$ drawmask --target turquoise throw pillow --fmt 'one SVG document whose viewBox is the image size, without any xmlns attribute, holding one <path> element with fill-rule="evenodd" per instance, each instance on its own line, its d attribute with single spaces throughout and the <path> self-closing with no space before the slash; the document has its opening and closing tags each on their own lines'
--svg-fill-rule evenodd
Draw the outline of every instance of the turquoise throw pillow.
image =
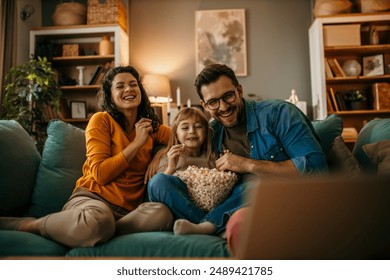
<svg viewBox="0 0 390 280">
<path fill-rule="evenodd" d="M 86 148 L 84 131 L 72 125 L 59 120 L 53 120 L 49 123 L 47 131 L 48 137 L 43 148 L 42 158 L 38 173 L 37 178 L 32 197 L 32 205 L 29 211 L 29 216 L 37 217 L 41 217 L 51 213 L 60 211 L 74 189 L 76 180 L 82 176 L 82 167 L 86 159 Z"/>
<path fill-rule="evenodd" d="M 30 202 L 30 198 L 35 182 L 36 176 L 41 158 L 32 139 L 19 123 L 13 120 L 0 120 L 0 153 L 1 157 L 0 164 L 0 216 L 21 216 L 27 209 Z"/>
<path fill-rule="evenodd" d="M 375 173 L 377 168 L 376 164 L 372 163 L 371 159 L 368 156 L 363 149 L 363 146 L 367 144 L 374 143 L 386 140 L 390 140 L 390 118 L 385 118 L 383 119 L 376 119 L 372 120 L 365 125 L 359 133 L 358 137 L 355 144 L 352 152 L 355 157 L 359 162 L 365 171 L 371 173 Z"/>
<path fill-rule="evenodd" d="M 312 122 L 314 128 L 321 140 L 321 145 L 322 149 L 326 156 L 328 156 L 332 148 L 334 140 L 338 136 L 340 136 L 343 130 L 343 124 L 341 116 L 336 114 L 332 114 L 323 120 L 317 120 Z"/>
</svg>

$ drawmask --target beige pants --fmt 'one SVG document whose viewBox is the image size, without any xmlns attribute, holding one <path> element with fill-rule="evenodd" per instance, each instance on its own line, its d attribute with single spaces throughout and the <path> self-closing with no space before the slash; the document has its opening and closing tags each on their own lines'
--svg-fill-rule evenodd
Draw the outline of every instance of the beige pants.
<svg viewBox="0 0 390 280">
<path fill-rule="evenodd" d="M 131 212 L 117 206 L 110 204 L 97 195 L 83 189 L 78 189 L 70 198 L 63 208 L 61 212 L 51 214 L 42 218 L 41 217 L 40 230 L 41 235 L 65 245 L 69 247 L 92 247 L 99 243 L 105 242 L 110 239 L 115 235 L 119 235 L 137 232 L 154 231 L 168 231 L 172 230 L 173 216 L 169 209 L 164 205 L 160 203 L 148 202 L 141 204 L 138 208 Z"/>
</svg>

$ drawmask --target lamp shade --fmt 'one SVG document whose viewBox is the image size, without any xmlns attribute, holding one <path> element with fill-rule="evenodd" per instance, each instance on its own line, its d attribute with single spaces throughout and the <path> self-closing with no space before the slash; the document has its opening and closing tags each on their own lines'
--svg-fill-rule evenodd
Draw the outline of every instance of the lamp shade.
<svg viewBox="0 0 390 280">
<path fill-rule="evenodd" d="M 160 103 L 164 103 L 168 102 L 168 96 L 169 98 L 171 92 L 170 83 L 168 77 L 164 75 L 150 74 L 146 74 L 143 79 L 143 84 L 151 102 Z"/>
</svg>

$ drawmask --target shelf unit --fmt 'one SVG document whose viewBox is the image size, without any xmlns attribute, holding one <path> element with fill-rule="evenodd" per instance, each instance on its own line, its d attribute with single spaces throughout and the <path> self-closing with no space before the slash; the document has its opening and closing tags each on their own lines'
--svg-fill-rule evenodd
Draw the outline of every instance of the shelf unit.
<svg viewBox="0 0 390 280">
<path fill-rule="evenodd" d="M 97 96 L 100 86 L 97 84 L 88 84 L 94 72 L 99 65 L 103 66 L 107 64 L 111 64 L 111 66 L 129 65 L 129 48 L 128 35 L 119 25 L 113 24 L 104 25 L 91 25 L 63 26 L 59 27 L 55 26 L 35 28 L 30 31 L 30 54 L 37 54 L 37 48 L 47 44 L 53 52 L 47 55 L 50 56 L 54 69 L 58 72 L 59 76 L 74 80 L 78 83 L 79 71 L 75 68 L 78 66 L 85 66 L 84 75 L 84 85 L 60 85 L 63 95 L 63 105 L 61 113 L 63 120 L 79 126 L 84 127 L 93 113 L 99 111 Z M 71 101 L 86 101 L 88 118 L 71 118 L 70 105 Z M 113 55 L 99 55 L 99 43 L 103 36 L 109 36 L 113 46 Z M 62 56 L 62 46 L 65 44 L 77 44 L 79 47 L 79 55 L 75 56 Z"/>
<path fill-rule="evenodd" d="M 362 14 L 347 14 L 332 16 L 319 17 L 315 19 L 309 30 L 310 60 L 313 115 L 313 119 L 324 119 L 328 114 L 336 113 L 342 116 L 344 127 L 354 127 L 358 133 L 364 125 L 366 123 L 372 119 L 390 117 L 390 110 L 374 110 L 372 106 L 372 96 L 371 89 L 373 84 L 381 82 L 390 83 L 390 74 L 387 65 L 390 64 L 390 13 L 384 13 Z M 358 61 L 361 64 L 363 70 L 362 58 L 366 56 L 376 55 L 383 54 L 384 62 L 384 74 L 376 76 L 363 76 L 363 71 L 359 76 L 347 77 L 337 77 L 331 78 L 326 76 L 325 67 L 325 58 L 336 58 L 341 65 L 347 60 L 353 59 Z M 345 92 L 357 89 L 364 93 L 367 97 L 368 101 L 368 105 L 367 110 L 352 110 L 336 111 L 328 108 L 327 97 L 331 88 L 335 91 L 341 91 Z M 360 45 L 350 46 L 325 46 L 324 31 L 324 26 L 335 25 L 345 25 L 348 24 L 360 24 Z M 375 45 L 370 45 L 369 34 L 369 26 L 374 24 L 377 28 L 379 36 L 379 44 Z M 354 143 L 354 139 L 348 139 L 348 142 Z"/>
</svg>

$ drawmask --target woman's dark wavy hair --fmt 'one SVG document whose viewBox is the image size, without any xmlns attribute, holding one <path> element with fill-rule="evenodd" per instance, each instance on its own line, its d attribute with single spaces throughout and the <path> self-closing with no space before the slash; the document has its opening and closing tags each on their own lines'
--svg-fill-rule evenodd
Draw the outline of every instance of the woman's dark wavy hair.
<svg viewBox="0 0 390 280">
<path fill-rule="evenodd" d="M 102 82 L 101 87 L 99 94 L 99 103 L 103 111 L 107 111 L 118 123 L 126 131 L 127 121 L 124 114 L 117 109 L 116 105 L 112 102 L 111 93 L 112 82 L 115 76 L 120 73 L 129 73 L 136 78 L 141 94 L 141 102 L 138 107 L 137 114 L 137 121 L 143 118 L 148 118 L 152 120 L 153 131 L 156 131 L 159 125 L 161 125 L 161 121 L 155 113 L 151 105 L 141 80 L 141 77 L 138 72 L 134 67 L 130 66 L 119 66 L 109 70 L 105 76 Z"/>
</svg>

